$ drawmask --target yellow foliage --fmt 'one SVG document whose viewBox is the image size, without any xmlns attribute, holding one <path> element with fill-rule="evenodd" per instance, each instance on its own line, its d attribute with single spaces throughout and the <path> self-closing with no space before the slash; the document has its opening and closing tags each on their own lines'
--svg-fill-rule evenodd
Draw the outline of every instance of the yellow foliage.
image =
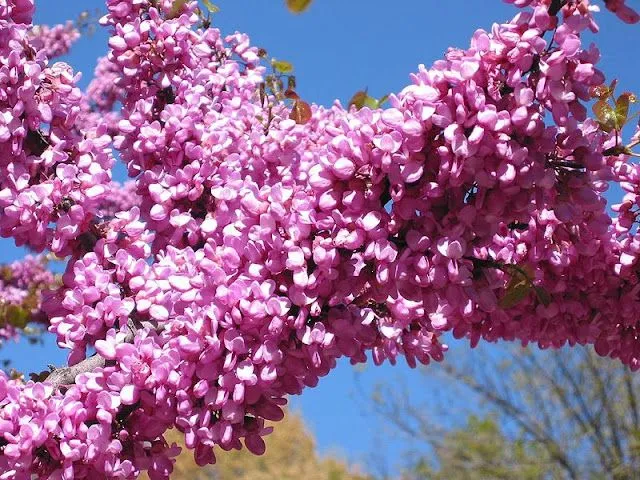
<svg viewBox="0 0 640 480">
<path fill-rule="evenodd" d="M 321 458 L 316 451 L 315 441 L 299 414 L 289 412 L 284 420 L 274 425 L 274 432 L 265 438 L 267 450 L 264 456 L 256 456 L 246 450 L 226 452 L 216 448 L 217 465 L 201 468 L 194 462 L 192 452 L 185 449 L 177 460 L 172 480 L 335 480 L 371 480 L 368 476 L 359 473 L 340 458 L 332 457 Z M 179 432 L 172 431 L 166 436 L 169 443 L 175 442 L 182 445 Z M 147 479 L 146 475 L 141 478 Z"/>
</svg>

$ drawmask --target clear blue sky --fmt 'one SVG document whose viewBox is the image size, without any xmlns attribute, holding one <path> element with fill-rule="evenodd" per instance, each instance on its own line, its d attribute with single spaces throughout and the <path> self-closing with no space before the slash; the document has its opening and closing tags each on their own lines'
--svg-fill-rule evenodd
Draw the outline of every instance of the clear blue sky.
<svg viewBox="0 0 640 480">
<path fill-rule="evenodd" d="M 293 16 L 286 11 L 283 0 L 212 0 L 222 9 L 213 22 L 227 34 L 237 30 L 249 33 L 254 44 L 264 48 L 273 56 L 294 63 L 300 93 L 308 101 L 329 105 L 336 97 L 346 103 L 353 93 L 367 86 L 374 97 L 399 90 L 408 83 L 408 76 L 421 63 L 428 65 L 439 58 L 449 46 L 467 47 L 473 31 L 478 28 L 490 29 L 492 22 L 510 19 L 517 9 L 498 0 L 404 0 L 396 3 L 380 0 L 316 0 L 308 12 L 300 16 Z M 380 464 L 393 465 L 408 442 L 385 437 L 386 433 L 380 430 L 378 420 L 369 414 L 368 400 L 357 394 L 356 373 L 348 364 L 341 364 L 330 376 L 322 380 L 317 388 L 307 390 L 302 397 L 293 399 L 293 405 L 301 410 L 314 432 L 321 450 L 340 450 L 351 459 L 374 469 Z M 619 78 L 622 89 L 640 93 L 638 51 L 640 28 L 624 25 L 608 12 L 600 14 L 602 59 L 601 67 L 609 78 Z M 413 397 L 428 401 L 433 390 L 450 397 L 458 405 L 464 405 L 464 399 L 454 399 L 452 391 L 441 385 L 423 383 L 423 377 L 413 374 L 404 366 L 368 367 L 358 377 L 364 391 L 377 382 L 389 382 L 407 385 Z M 12 358 L 16 367 L 23 371 L 41 370 L 49 363 L 61 364 L 65 358 L 49 340 L 44 347 L 8 346 L 1 356 Z M 53 24 L 76 18 L 81 9 L 104 10 L 101 0 L 67 1 L 37 0 L 36 22 Z M 82 86 L 86 85 L 92 74 L 96 57 L 106 52 L 106 34 L 100 29 L 91 37 L 82 39 L 65 60 L 84 75 Z M 7 261 L 23 255 L 5 239 L 0 244 L 0 261 Z M 627 0 L 631 6 L 640 7 L 640 0 Z M 449 361 L 455 361 L 455 355 L 449 354 Z"/>
</svg>

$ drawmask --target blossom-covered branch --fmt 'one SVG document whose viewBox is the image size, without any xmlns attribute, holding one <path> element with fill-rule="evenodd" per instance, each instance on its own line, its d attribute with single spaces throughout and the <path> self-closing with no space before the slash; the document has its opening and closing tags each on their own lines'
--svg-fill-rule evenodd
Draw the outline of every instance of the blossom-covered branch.
<svg viewBox="0 0 640 480">
<path fill-rule="evenodd" d="M 265 420 L 281 420 L 286 397 L 316 385 L 343 356 L 362 363 L 369 352 L 377 364 L 404 356 L 410 366 L 441 360 L 447 348 L 438 338 L 446 330 L 474 345 L 482 339 L 536 342 L 542 347 L 583 344 L 640 369 L 637 263 L 640 241 L 635 229 L 640 173 L 621 143 L 618 126 L 629 117 L 599 104 L 597 119 L 588 119 L 587 104 L 595 93 L 610 101 L 596 46 L 582 47 L 581 33 L 598 28 L 588 1 L 514 0 L 523 9 L 512 21 L 473 33 L 469 49 L 452 49 L 429 69 L 421 65 L 405 89 L 389 97 L 390 109 L 307 106 L 302 116 L 267 91 L 260 53 L 243 33 L 226 36 L 204 24 L 196 2 L 165 0 L 108 0 L 109 55 L 97 66 L 100 78 L 84 96 L 69 65 L 48 63 L 46 53 L 30 44 L 32 0 L 10 0 L 0 13 L 0 234 L 38 251 L 48 250 L 68 259 L 62 287 L 46 297 L 43 307 L 59 345 L 70 350 L 69 366 L 42 383 L 14 381 L 0 374 L 0 469 L 12 478 L 134 478 L 145 469 L 155 478 L 169 478 L 174 450 L 163 440 L 166 429 L 177 427 L 200 464 L 215 462 L 214 447 L 264 452 Z M 115 149 L 135 181 L 119 199 L 111 180 Z M 615 181 L 628 191 L 612 219 L 602 194 Z M 621 2 L 606 4 L 624 19 L 634 20 Z M 99 116 L 121 105 L 114 117 Z"/>
</svg>

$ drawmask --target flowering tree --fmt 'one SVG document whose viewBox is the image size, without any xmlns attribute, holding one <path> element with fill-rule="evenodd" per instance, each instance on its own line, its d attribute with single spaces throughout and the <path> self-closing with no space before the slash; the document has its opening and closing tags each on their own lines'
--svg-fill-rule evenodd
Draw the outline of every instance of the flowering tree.
<svg viewBox="0 0 640 480">
<path fill-rule="evenodd" d="M 68 261 L 59 286 L 36 259 L 9 266 L 1 284 L 3 333 L 10 336 L 34 315 L 69 352 L 68 365 L 25 381 L 0 374 L 0 479 L 134 478 L 143 470 L 153 479 L 169 478 L 176 450 L 162 435 L 175 426 L 201 466 L 215 461 L 213 446 L 264 453 L 265 420 L 281 420 L 287 394 L 298 394 L 330 372 L 340 356 L 362 363 L 370 351 L 375 364 L 403 355 L 410 366 L 441 360 L 447 348 L 438 339 L 445 330 L 470 340 L 518 340 L 546 346 L 594 344 L 598 353 L 640 369 L 638 256 L 640 241 L 635 229 L 640 171 L 631 160 L 638 133 L 626 145 L 621 134 L 635 96 L 605 85 L 596 47 L 582 48 L 581 32 L 598 29 L 588 0 L 509 0 L 523 10 L 510 22 L 475 32 L 468 50 L 452 49 L 429 69 L 421 66 L 406 89 L 388 98 L 389 109 L 360 93 L 349 108 L 311 106 L 298 97 L 287 64 L 275 62 L 267 75 L 260 54 L 243 33 L 223 37 L 194 0 L 106 0 L 108 13 L 100 22 L 110 31 L 109 54 L 98 63 L 95 80 L 83 94 L 71 66 L 49 61 L 66 50 L 77 35 L 72 26 L 32 27 L 33 0 L 0 1 L 0 234 L 36 252 L 46 252 Z M 619 183 L 627 192 L 611 217 L 602 196 L 610 181 Z M 605 5 L 628 24 L 639 18 L 622 0 L 606 0 Z M 125 163 L 133 183 L 115 185 L 110 174 L 117 159 Z M 595 96 L 594 119 L 587 118 L 587 103 Z M 293 1 L 289 7 L 302 10 L 309 1 Z"/>
</svg>

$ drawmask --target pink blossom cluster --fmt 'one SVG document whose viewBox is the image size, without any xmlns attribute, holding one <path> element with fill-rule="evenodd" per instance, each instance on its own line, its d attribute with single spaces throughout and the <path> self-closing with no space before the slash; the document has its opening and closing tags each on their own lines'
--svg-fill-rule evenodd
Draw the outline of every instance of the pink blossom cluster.
<svg viewBox="0 0 640 480">
<path fill-rule="evenodd" d="M 14 262 L 0 269 L 0 344 L 5 340 L 19 338 L 19 329 L 17 323 L 24 323 L 33 322 L 42 323 L 47 320 L 41 309 L 41 296 L 43 291 L 52 288 L 55 280 L 53 274 L 47 269 L 45 260 L 41 257 L 29 256 L 22 260 Z M 27 318 L 16 321 L 15 316 L 25 314 Z"/>
<path fill-rule="evenodd" d="M 0 345 L 2 345 L 5 341 L 10 340 L 17 340 L 19 337 L 19 333 L 18 329 L 14 326 L 9 324 L 4 324 L 6 325 L 0 326 Z"/>
<path fill-rule="evenodd" d="M 69 21 L 65 24 L 52 27 L 45 25 L 37 25 L 32 28 L 29 33 L 31 46 L 36 49 L 43 52 L 48 59 L 58 57 L 68 53 L 73 43 L 80 38 L 80 33 L 76 28 L 73 23 Z"/>
<path fill-rule="evenodd" d="M 309 122 L 296 124 L 286 105 L 263 93 L 264 71 L 257 51 L 243 33 L 223 37 L 217 29 L 201 29 L 196 2 L 175 3 L 171 0 L 107 0 L 110 54 L 98 64 L 98 78 L 83 96 L 68 65 L 49 65 L 45 54 L 28 42 L 29 2 L 10 1 L 0 12 L 0 234 L 32 248 L 69 256 L 62 287 L 46 296 L 43 309 L 60 346 L 70 350 L 70 369 L 91 365 L 69 381 L 20 382 L 0 374 L 0 473 L 0 479 L 134 478 L 145 469 L 153 479 L 169 478 L 176 449 L 164 440 L 164 431 L 177 427 L 200 465 L 215 462 L 214 447 L 264 453 L 265 420 L 281 420 L 287 395 L 298 394 L 332 370 L 340 357 L 363 363 L 369 351 L 376 365 L 403 356 L 411 366 L 441 360 L 447 348 L 438 339 L 445 330 L 470 341 L 507 339 L 553 347 L 594 343 L 598 352 L 640 369 L 637 263 L 640 239 L 633 226 L 640 199 L 640 172 L 625 155 L 617 154 L 618 139 L 586 116 L 591 89 L 604 83 L 596 46 L 583 47 L 581 33 L 597 27 L 587 1 L 567 1 L 561 11 L 550 15 L 550 1 L 512 1 L 524 9 L 512 21 L 474 32 L 469 49 L 451 49 L 429 69 L 421 65 L 406 88 L 390 98 L 390 108 L 380 110 L 313 106 Z M 612 220 L 602 196 L 609 182 L 619 182 L 627 193 Z M 118 190 L 111 179 L 115 148 L 135 182 Z M 509 302 L 514 277 L 529 286 L 518 302 Z M 116 121 L 100 121 L 100 113 L 115 110 Z M 625 6 L 606 2 L 618 14 Z"/>
<path fill-rule="evenodd" d="M 96 127 L 99 125 L 104 125 L 108 134 L 112 136 L 116 135 L 118 131 L 117 126 L 120 119 L 120 114 L 116 110 L 116 106 L 123 98 L 122 90 L 117 86 L 118 76 L 118 72 L 116 66 L 106 57 L 102 57 L 98 59 L 96 67 L 94 71 L 94 77 L 88 86 L 81 105 L 82 109 L 82 113 L 78 116 L 78 124 L 81 128 L 85 128 L 89 125 Z M 119 194 L 110 187 L 109 194 L 113 197 Z"/>
<path fill-rule="evenodd" d="M 104 218 L 115 217 L 117 213 L 130 210 L 134 207 L 139 206 L 140 198 L 136 191 L 136 181 L 129 180 L 122 183 L 114 181 L 107 187 L 107 192 L 98 209 L 98 217 Z"/>
<path fill-rule="evenodd" d="M 89 230 L 90 224 L 111 180 L 111 169 L 113 162 L 110 147 L 111 139 L 106 133 L 106 125 L 83 131 L 76 126 L 76 120 L 81 111 L 82 94 L 76 85 L 77 77 L 68 65 L 60 62 L 49 65 L 45 53 L 32 45 L 29 26 L 0 18 L 3 23 L 0 29 L 0 100 L 0 210 L 0 235 L 14 238 L 17 245 L 25 245 L 39 252 L 47 248 L 63 257 L 75 251 L 83 233 Z M 26 8 L 22 2 L 9 2 L 8 13 L 14 14 Z"/>
<path fill-rule="evenodd" d="M 32 17 L 35 9 L 34 0 L 12 0 L 10 1 L 4 1 L 0 6 L 0 19 L 4 21 L 9 21 L 18 24 L 25 24 L 30 25 L 32 22 Z"/>
<path fill-rule="evenodd" d="M 576 12 L 587 17 L 590 17 L 592 21 L 591 26 L 597 31 L 597 27 L 592 17 L 592 13 L 600 10 L 597 4 L 593 5 L 591 4 L 593 0 L 503 0 L 507 3 L 513 4 L 520 8 L 532 5 L 533 6 L 540 5 L 552 9 L 555 3 L 562 9 L 563 15 L 570 15 Z M 605 7 L 610 11 L 616 14 L 620 20 L 626 23 L 633 24 L 640 22 L 640 15 L 632 8 L 626 4 L 626 0 L 604 0 Z"/>
</svg>

